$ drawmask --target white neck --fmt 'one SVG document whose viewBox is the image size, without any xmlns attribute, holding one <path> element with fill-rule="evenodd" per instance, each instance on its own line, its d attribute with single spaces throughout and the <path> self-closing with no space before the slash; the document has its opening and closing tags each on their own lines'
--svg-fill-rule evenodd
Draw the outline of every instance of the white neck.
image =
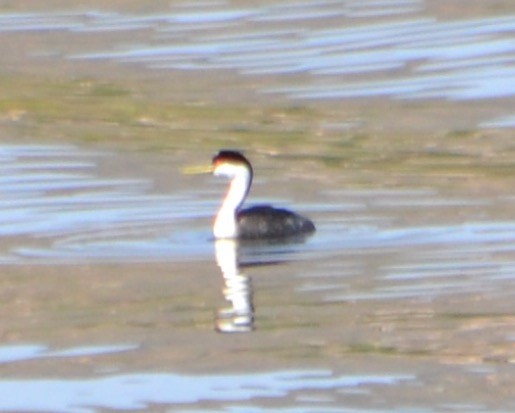
<svg viewBox="0 0 515 413">
<path fill-rule="evenodd" d="M 247 168 L 240 167 L 236 172 L 232 174 L 232 180 L 225 198 L 215 220 L 213 229 L 215 238 L 234 238 L 238 236 L 238 229 L 237 225 L 236 214 L 247 194 L 250 184 L 251 176 Z"/>
</svg>

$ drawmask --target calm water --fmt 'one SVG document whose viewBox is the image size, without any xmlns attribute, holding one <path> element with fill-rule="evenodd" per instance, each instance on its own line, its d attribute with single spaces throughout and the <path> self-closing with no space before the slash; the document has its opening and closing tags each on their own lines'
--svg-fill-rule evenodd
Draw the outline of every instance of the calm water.
<svg viewBox="0 0 515 413">
<path fill-rule="evenodd" d="M 194 160 L 209 159 L 210 151 L 202 146 L 193 154 L 187 144 L 165 154 L 132 153 L 120 144 L 86 146 L 67 142 L 41 143 L 39 128 L 5 127 L 10 119 L 0 118 L 0 398 L 1 411 L 85 412 L 111 410 L 159 411 L 304 412 L 505 412 L 515 410 L 515 315 L 512 308 L 515 296 L 515 197 L 508 181 L 474 170 L 476 164 L 491 171 L 499 157 L 510 167 L 509 150 L 498 157 L 474 149 L 481 136 L 445 151 L 449 164 L 475 161 L 461 171 L 441 169 L 443 159 L 428 157 L 423 146 L 395 181 L 380 168 L 356 172 L 344 162 L 327 166 L 322 159 L 341 156 L 327 139 L 338 135 L 312 135 L 317 155 L 285 156 L 287 149 L 280 140 L 246 148 L 257 172 L 250 202 L 268 202 L 296 209 L 314 220 L 318 232 L 304 242 L 285 244 L 241 244 L 212 241 L 210 224 L 226 184 L 208 176 L 185 177 L 179 171 Z M 351 98 L 458 102 L 462 114 L 479 102 L 496 102 L 486 118 L 470 116 L 470 128 L 512 128 L 515 9 L 489 10 L 484 16 L 444 17 L 434 2 L 414 0 L 386 1 L 234 3 L 219 1 L 175 3 L 139 13 L 136 1 L 126 11 L 97 7 L 63 10 L 1 10 L 0 37 L 24 44 L 26 63 L 65 62 L 70 65 L 111 63 L 146 73 L 233 74 L 262 99 L 279 95 L 293 102 L 328 102 Z M 312 121 L 346 131 L 350 119 L 323 118 Z M 382 145 L 362 149 L 381 153 Z M 201 133 L 196 142 L 209 143 Z"/>
</svg>

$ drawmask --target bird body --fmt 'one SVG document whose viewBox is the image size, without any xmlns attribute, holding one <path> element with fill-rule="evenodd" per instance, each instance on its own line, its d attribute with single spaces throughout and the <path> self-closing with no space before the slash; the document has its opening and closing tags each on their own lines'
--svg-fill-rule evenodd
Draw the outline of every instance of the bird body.
<svg viewBox="0 0 515 413">
<path fill-rule="evenodd" d="M 310 220 L 290 211 L 266 205 L 255 206 L 247 209 L 240 209 L 249 191 L 252 182 L 253 172 L 250 162 L 239 152 L 226 150 L 218 153 L 213 159 L 213 171 L 215 176 L 224 176 L 232 179 L 221 207 L 215 219 L 213 230 L 215 238 L 266 239 L 284 238 L 310 234 L 315 231 L 315 226 Z"/>
<path fill-rule="evenodd" d="M 291 237 L 302 234 L 307 234 L 315 231 L 315 227 L 311 221 L 293 212 L 283 209 L 275 208 L 269 205 L 259 205 L 239 211 L 236 216 L 239 230 L 238 237 L 246 239 L 273 238 Z"/>
</svg>

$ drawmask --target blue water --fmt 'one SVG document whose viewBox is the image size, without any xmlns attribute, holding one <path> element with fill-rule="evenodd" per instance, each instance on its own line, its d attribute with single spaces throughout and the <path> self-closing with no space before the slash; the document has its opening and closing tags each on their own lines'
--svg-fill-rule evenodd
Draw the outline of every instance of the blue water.
<svg viewBox="0 0 515 413">
<path fill-rule="evenodd" d="M 149 68 L 184 71 L 235 70 L 244 76 L 299 74 L 306 76 L 302 86 L 279 80 L 263 82 L 259 92 L 284 95 L 292 99 L 342 99 L 384 96 L 399 99 L 421 99 L 434 98 L 454 100 L 488 99 L 513 96 L 515 92 L 514 45 L 512 39 L 515 28 L 515 12 L 479 18 L 443 19 L 423 13 L 426 5 L 420 0 L 398 1 L 349 1 L 345 2 L 317 1 L 295 3 L 281 2 L 270 5 L 255 5 L 239 8 L 219 1 L 207 4 L 185 3 L 174 5 L 169 11 L 158 14 L 137 15 L 93 10 L 84 12 L 68 11 L 45 13 L 0 13 L 0 32 L 39 31 L 43 34 L 65 31 L 78 38 L 93 34 L 119 32 L 144 32 L 142 41 L 139 35 L 137 45 L 118 37 L 108 40 L 104 50 L 73 53 L 61 57 L 68 59 L 104 59 L 141 64 Z M 40 56 L 55 56 L 50 45 L 48 50 L 40 50 Z"/>
<path fill-rule="evenodd" d="M 297 411 L 316 411 L 320 409 L 337 412 L 361 411 L 363 410 L 331 407 L 336 398 L 327 395 L 327 391 L 340 393 L 351 392 L 365 397 L 378 388 L 415 383 L 416 377 L 411 374 L 353 374 L 339 375 L 329 370 L 314 369 L 306 370 L 289 369 L 264 372 L 221 374 L 201 374 L 194 375 L 159 372 L 124 373 L 102 372 L 87 378 L 60 377 L 56 372 L 49 377 L 16 378 L 8 379 L 4 377 L 0 379 L 0 411 L 91 412 L 101 409 L 130 410 L 148 409 L 157 404 L 169 405 L 188 410 L 198 404 L 215 403 L 214 406 L 226 406 L 232 411 L 268 411 L 267 406 L 279 405 L 294 398 Z M 90 359 L 118 353 L 129 353 L 138 350 L 138 345 L 122 344 L 116 345 L 96 346 L 51 350 L 41 345 L 0 346 L 0 366 L 48 359 L 57 363 L 59 359 L 71 361 L 86 357 Z"/>
<path fill-rule="evenodd" d="M 170 153 L 171 163 L 178 165 L 167 190 L 157 189 L 152 176 L 137 173 L 139 159 L 114 170 L 104 165 L 118 161 L 120 154 L 86 149 L 72 145 L 0 144 L 0 255 L 1 281 L 0 411 L 86 412 L 104 410 L 155 410 L 162 407 L 180 411 L 378 412 L 513 411 L 513 296 L 515 276 L 515 197 L 510 194 L 445 192 L 429 187 L 344 187 L 341 180 L 325 181 L 312 200 L 293 190 L 282 197 L 258 199 L 298 208 L 316 222 L 318 232 L 302 244 L 245 246 L 229 255 L 228 268 L 243 264 L 232 279 L 217 266 L 210 225 L 223 188 L 203 179 L 188 187 L 178 171 L 188 160 Z M 39 49 L 26 57 L 36 63 L 51 58 L 77 65 L 107 60 L 151 71 L 235 74 L 255 86 L 255 93 L 308 102 L 382 97 L 397 100 L 440 99 L 464 103 L 510 98 L 515 94 L 514 50 L 515 12 L 504 9 L 484 17 L 443 17 L 432 13 L 423 0 L 236 3 L 217 1 L 174 3 L 163 11 L 144 13 L 98 9 L 0 13 L 0 36 L 37 34 Z M 514 127 L 509 103 L 485 120 L 476 119 L 478 128 Z M 276 177 L 266 170 L 255 185 L 272 185 Z M 70 48 L 56 47 L 55 34 L 70 38 Z M 328 125 L 346 131 L 352 119 Z M 101 36 L 85 49 L 71 45 L 87 43 L 91 36 Z"/>
<path fill-rule="evenodd" d="M 315 1 L 295 3 L 254 4 L 240 7 L 223 2 L 202 3 L 188 2 L 175 4 L 164 13 L 135 15 L 112 11 L 67 11 L 48 13 L 0 13 L 0 32 L 38 31 L 43 34 L 64 31 L 77 38 L 104 33 L 107 41 L 104 48 L 97 51 L 71 53 L 60 58 L 76 60 L 108 59 L 120 62 L 139 63 L 148 68 L 173 71 L 235 70 L 243 76 L 250 76 L 299 74 L 305 76 L 301 86 L 279 79 L 263 82 L 257 91 L 267 94 L 282 94 L 292 99 L 317 100 L 361 98 L 382 96 L 397 99 L 439 99 L 458 100 L 489 99 L 513 96 L 515 92 L 514 45 L 512 39 L 515 28 L 515 12 L 477 18 L 445 19 L 428 14 L 425 3 L 420 0 L 398 1 Z M 113 32 L 138 32 L 138 43 L 133 44 L 124 37 L 108 37 Z M 40 57 L 49 56 L 56 57 L 50 45 L 48 50 L 40 50 Z"/>
<path fill-rule="evenodd" d="M 272 400 L 274 404 L 288 399 L 300 391 L 312 394 L 304 400 L 299 397 L 295 411 L 331 411 L 338 412 L 361 411 L 334 407 L 329 407 L 333 399 L 322 396 L 317 396 L 317 392 L 337 389 L 341 392 L 352 389 L 359 389 L 360 394 L 366 394 L 377 386 L 387 386 L 414 380 L 412 375 L 352 375 L 338 376 L 329 371 L 319 370 L 287 371 L 261 373 L 214 375 L 185 375 L 165 373 L 151 373 L 104 375 L 95 378 L 79 379 L 60 379 L 56 378 L 0 380 L 0 411 L 93 412 L 102 409 L 125 410 L 145 410 L 156 404 L 173 405 L 184 412 L 199 403 L 231 404 L 230 411 L 238 412 L 249 411 L 260 412 L 269 410 L 265 407 L 260 406 L 262 400 Z"/>
<path fill-rule="evenodd" d="M 395 394 L 429 387 L 451 375 L 461 383 L 483 382 L 490 375 L 503 374 L 495 364 L 490 367 L 478 361 L 475 368 L 442 365 L 439 371 L 425 376 L 423 365 L 407 355 L 375 366 L 365 359 L 360 362 L 348 350 L 354 346 L 391 346 L 402 353 L 404 347 L 422 352 L 442 345 L 439 337 L 455 330 L 454 317 L 438 319 L 439 303 L 465 303 L 451 310 L 465 315 L 459 329 L 483 332 L 496 341 L 498 356 L 486 346 L 480 350 L 504 360 L 513 337 L 504 308 L 512 301 L 515 272 L 515 222 L 496 213 L 513 209 L 514 197 L 445 196 L 430 188 L 352 189 L 322 188 L 317 202 L 302 202 L 299 207 L 317 223 L 317 233 L 305 242 L 283 245 L 244 245 L 238 250 L 218 251 L 218 269 L 215 264 L 215 247 L 209 226 L 223 187 L 210 188 L 212 181 L 199 180 L 197 191 L 179 183 L 170 194 L 158 190 L 149 177 L 127 178 L 100 166 L 119 162 L 116 153 L 88 151 L 71 145 L 0 145 L 0 218 L 2 282 L 7 291 L 20 291 L 22 296 L 8 296 L 9 307 L 18 311 L 10 316 L 36 323 L 35 333 L 51 328 L 50 336 L 82 338 L 76 347 L 62 345 L 53 350 L 45 341 L 5 344 L 0 349 L 0 369 L 10 368 L 0 381 L 0 411 L 90 412 L 100 409 L 146 409 L 156 404 L 205 411 L 335 411 L 411 411 L 411 404 Z M 494 406 L 485 399 L 489 393 L 478 392 L 466 406 L 444 404 L 455 399 L 447 393 L 441 402 L 423 391 L 420 411 L 460 410 L 479 411 Z M 235 362 L 234 368 L 220 364 L 216 373 L 181 373 L 172 361 L 147 365 L 145 361 L 177 352 L 188 366 L 217 359 L 216 347 L 224 361 Z M 377 325 L 387 328 L 403 328 L 404 322 L 414 326 L 397 336 L 379 339 L 358 331 Z M 257 355 L 282 359 L 277 368 L 246 362 L 261 368 L 243 373 L 240 362 Z M 70 297 L 38 292 L 38 288 L 58 288 L 65 281 L 75 288 Z M 220 342 L 204 334 L 215 331 L 243 334 L 248 338 Z M 291 355 L 292 370 L 280 355 L 312 348 L 319 355 L 306 358 Z M 476 303 L 492 304 L 485 316 L 465 316 Z M 343 351 L 337 367 L 319 354 Z M 62 278 L 46 275 L 56 264 L 65 265 Z M 116 281 L 104 273 L 103 264 L 116 265 Z M 206 312 L 216 315 L 200 324 L 192 321 Z M 359 363 L 348 374 L 342 363 Z M 89 328 L 97 342 L 104 336 L 104 344 L 91 344 Z M 133 337 L 120 343 L 113 339 L 117 335 Z M 244 343 L 242 353 L 231 349 L 236 343 Z M 447 346 L 462 348 L 452 336 Z M 212 302 L 214 284 L 219 296 L 218 302 Z M 114 301 L 104 295 L 120 290 Z M 419 339 L 408 338 L 417 331 L 423 333 Z M 55 368 L 48 372 L 44 366 L 50 361 Z M 82 362 L 87 371 L 76 376 Z M 354 400 L 348 408 L 341 404 L 346 400 Z M 387 392 L 387 404 L 378 403 Z M 432 359 L 441 360 L 437 349 Z M 154 291 L 157 282 L 166 284 Z M 178 172 L 173 183 L 182 180 Z M 185 347 L 188 335 L 193 342 Z M 145 263 L 166 267 L 146 267 Z M 77 293 L 77 283 L 85 283 Z"/>
<path fill-rule="evenodd" d="M 214 248 L 211 232 L 212 216 L 216 211 L 220 193 L 203 193 L 204 184 L 199 181 L 199 191 L 183 189 L 167 194 L 157 192 L 148 178 L 130 179 L 101 176 L 96 164 L 115 155 L 83 151 L 73 146 L 1 145 L 0 152 L 2 163 L 0 170 L 0 232 L 9 247 L 0 252 L 1 262 L 5 264 L 50 263 L 78 263 L 213 260 Z M 394 249 L 402 252 L 402 263 L 384 267 L 383 283 L 377 285 L 377 290 L 364 295 L 378 294 L 388 298 L 424 295 L 428 296 L 500 288 L 492 281 L 513 278 L 515 263 L 509 260 L 498 261 L 495 254 L 513 252 L 515 243 L 515 222 L 505 219 L 497 221 L 488 218 L 476 221 L 444 222 L 446 215 L 458 213 L 465 215 L 497 205 L 505 209 L 512 208 L 515 199 L 508 197 L 502 199 L 447 197 L 439 196 L 433 189 L 407 189 L 403 190 L 327 190 L 324 204 L 302 204 L 301 209 L 316 220 L 318 229 L 316 235 L 305 242 L 285 245 L 253 245 L 241 248 L 241 263 L 254 263 L 276 261 L 334 259 L 345 255 L 352 262 L 358 254 L 377 254 Z M 441 216 L 442 222 L 434 219 L 432 225 L 424 225 L 416 220 L 404 226 L 394 222 L 411 214 Z M 359 299 L 360 294 L 341 295 L 336 288 L 325 299 Z M 419 279 L 419 283 L 411 285 L 411 278 Z M 467 271 L 467 278 L 459 276 Z"/>
</svg>

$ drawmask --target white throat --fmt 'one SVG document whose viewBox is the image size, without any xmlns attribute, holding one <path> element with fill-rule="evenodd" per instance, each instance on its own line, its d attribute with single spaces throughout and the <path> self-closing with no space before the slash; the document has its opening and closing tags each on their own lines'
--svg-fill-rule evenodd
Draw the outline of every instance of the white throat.
<svg viewBox="0 0 515 413">
<path fill-rule="evenodd" d="M 238 235 L 238 229 L 236 215 L 248 192 L 251 181 L 251 175 L 249 171 L 246 167 L 237 165 L 229 165 L 226 169 L 223 165 L 215 171 L 215 175 L 219 175 L 228 176 L 232 178 L 229 188 L 217 215 L 215 219 L 213 230 L 215 238 L 236 238 Z"/>
</svg>

